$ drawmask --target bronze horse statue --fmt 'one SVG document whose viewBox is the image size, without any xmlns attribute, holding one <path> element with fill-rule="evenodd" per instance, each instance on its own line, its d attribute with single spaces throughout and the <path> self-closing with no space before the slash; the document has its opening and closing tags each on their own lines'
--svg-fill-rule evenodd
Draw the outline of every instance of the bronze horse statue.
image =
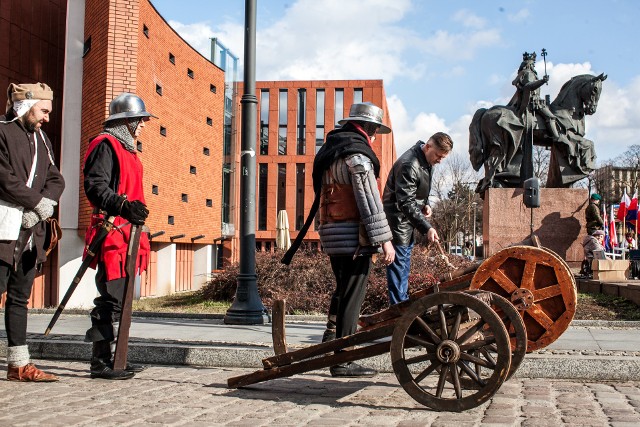
<svg viewBox="0 0 640 427">
<path fill-rule="evenodd" d="M 488 109 L 483 108 L 476 111 L 469 128 L 469 151 L 471 163 L 477 172 L 484 164 L 486 177 L 477 184 L 476 192 L 483 194 L 486 189 L 493 187 L 517 188 L 522 185 L 522 175 L 521 170 L 524 157 L 525 142 L 535 145 L 549 147 L 551 152 L 547 187 L 554 188 L 568 187 L 594 170 L 596 156 L 593 142 L 585 138 L 585 115 L 595 114 L 601 91 L 603 82 L 607 77 L 604 73 L 597 76 L 587 74 L 575 76 L 564 84 L 555 100 L 548 107 L 556 116 L 559 138 L 554 142 L 543 118 L 531 112 L 531 108 L 524 108 L 521 114 L 512 106 L 495 106 Z"/>
</svg>

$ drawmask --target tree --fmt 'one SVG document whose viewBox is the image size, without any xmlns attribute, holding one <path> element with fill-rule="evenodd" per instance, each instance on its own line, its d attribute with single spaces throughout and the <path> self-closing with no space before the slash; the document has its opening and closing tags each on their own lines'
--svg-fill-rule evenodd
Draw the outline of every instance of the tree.
<svg viewBox="0 0 640 427">
<path fill-rule="evenodd" d="M 546 186 L 549 169 L 550 155 L 550 151 L 545 147 L 537 145 L 533 147 L 532 157 L 534 177 L 539 178 L 542 188 Z"/>
</svg>

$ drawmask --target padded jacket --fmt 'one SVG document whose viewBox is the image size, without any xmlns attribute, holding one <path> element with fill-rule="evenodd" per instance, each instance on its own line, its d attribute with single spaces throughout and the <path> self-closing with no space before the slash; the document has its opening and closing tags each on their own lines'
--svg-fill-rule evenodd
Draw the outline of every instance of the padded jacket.
<svg viewBox="0 0 640 427">
<path fill-rule="evenodd" d="M 425 235 L 432 226 L 422 212 L 428 201 L 431 186 L 432 174 L 432 167 L 427 161 L 422 150 L 424 141 L 419 141 L 403 154 L 394 164 L 389 174 L 383 193 L 383 200 L 384 210 L 392 232 L 394 245 L 408 246 L 413 240 L 414 228 Z"/>
<path fill-rule="evenodd" d="M 336 159 L 331 166 L 323 175 L 322 185 L 324 189 L 328 184 L 348 184 L 352 187 L 358 212 L 348 215 L 360 219 L 323 223 L 318 229 L 324 252 L 331 256 L 348 256 L 365 255 L 379 252 L 381 244 L 391 240 L 392 235 L 384 213 L 376 180 L 371 160 L 363 154 L 355 154 Z"/>
</svg>

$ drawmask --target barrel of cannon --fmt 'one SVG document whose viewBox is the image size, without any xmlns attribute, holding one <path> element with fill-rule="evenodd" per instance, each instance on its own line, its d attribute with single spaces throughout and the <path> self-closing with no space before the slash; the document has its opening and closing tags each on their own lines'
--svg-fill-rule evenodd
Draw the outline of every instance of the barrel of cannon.
<svg viewBox="0 0 640 427">
<path fill-rule="evenodd" d="M 524 321 L 527 334 L 527 352 L 543 348 L 555 341 L 568 327 L 575 313 L 577 302 L 577 292 L 574 278 L 565 261 L 549 249 L 529 246 L 512 246 L 498 252 L 483 262 L 477 270 L 472 279 L 469 289 L 478 289 L 495 293 L 508 299 L 514 304 Z"/>
</svg>

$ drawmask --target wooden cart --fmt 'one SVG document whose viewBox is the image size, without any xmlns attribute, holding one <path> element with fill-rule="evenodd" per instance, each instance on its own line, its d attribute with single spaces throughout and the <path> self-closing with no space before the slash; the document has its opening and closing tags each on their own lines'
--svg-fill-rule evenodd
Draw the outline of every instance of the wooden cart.
<svg viewBox="0 0 640 427">
<path fill-rule="evenodd" d="M 412 398 L 430 408 L 445 411 L 462 411 L 478 406 L 493 396 L 499 388 L 517 369 L 527 352 L 542 348 L 554 341 L 566 330 L 574 315 L 576 306 L 576 291 L 574 278 L 565 262 L 549 249 L 527 246 L 515 246 L 504 249 L 478 265 L 451 273 L 441 279 L 440 283 L 412 294 L 409 300 L 378 313 L 360 318 L 360 329 L 352 335 L 294 351 L 287 351 L 284 321 L 284 301 L 277 301 L 273 308 L 273 340 L 275 355 L 262 360 L 264 369 L 248 374 L 228 379 L 228 387 L 235 388 L 324 368 L 389 352 L 394 372 L 400 384 Z"/>
</svg>

